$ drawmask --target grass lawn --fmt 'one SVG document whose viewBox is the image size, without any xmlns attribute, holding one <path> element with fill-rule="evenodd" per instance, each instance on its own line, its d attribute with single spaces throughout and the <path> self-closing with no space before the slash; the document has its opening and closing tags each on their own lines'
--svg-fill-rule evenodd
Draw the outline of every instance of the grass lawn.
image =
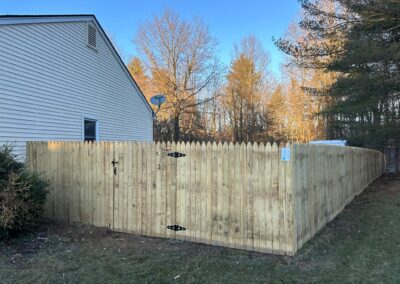
<svg viewBox="0 0 400 284">
<path fill-rule="evenodd" d="M 94 227 L 59 223 L 43 223 L 37 233 L 17 238 L 11 242 L 0 242 L 0 283 L 244 283 L 316 282 L 335 283 L 400 283 L 400 175 L 386 175 L 372 185 L 339 215 L 334 221 L 329 224 L 312 240 L 306 244 L 294 258 L 269 255 L 165 239 L 151 238 L 112 232 Z"/>
</svg>

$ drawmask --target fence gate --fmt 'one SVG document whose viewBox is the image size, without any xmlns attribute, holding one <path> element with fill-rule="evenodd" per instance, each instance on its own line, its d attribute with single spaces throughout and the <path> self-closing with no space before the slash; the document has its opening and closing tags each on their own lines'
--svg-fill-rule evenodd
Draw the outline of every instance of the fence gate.
<svg viewBox="0 0 400 284">
<path fill-rule="evenodd" d="M 178 158 L 170 154 L 176 152 L 176 147 L 164 143 L 160 144 L 114 143 L 113 148 L 113 156 L 110 162 L 113 179 L 112 188 L 112 229 L 120 231 L 126 231 L 163 237 L 175 237 L 176 231 L 183 226 L 177 226 L 176 216 L 177 182 L 176 178 Z"/>
</svg>

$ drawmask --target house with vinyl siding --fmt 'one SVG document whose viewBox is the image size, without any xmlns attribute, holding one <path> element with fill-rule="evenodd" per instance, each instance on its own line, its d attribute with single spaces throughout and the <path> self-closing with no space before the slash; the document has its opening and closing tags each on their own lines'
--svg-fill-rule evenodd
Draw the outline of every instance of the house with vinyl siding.
<svg viewBox="0 0 400 284">
<path fill-rule="evenodd" d="M 65 140 L 84 141 L 108 141 L 112 140 L 131 141 L 153 141 L 153 112 L 137 85 L 94 15 L 44 15 L 42 16 L 0 16 L 0 144 L 12 144 L 17 155 L 23 158 L 25 153 L 25 145 L 27 141 Z"/>
</svg>

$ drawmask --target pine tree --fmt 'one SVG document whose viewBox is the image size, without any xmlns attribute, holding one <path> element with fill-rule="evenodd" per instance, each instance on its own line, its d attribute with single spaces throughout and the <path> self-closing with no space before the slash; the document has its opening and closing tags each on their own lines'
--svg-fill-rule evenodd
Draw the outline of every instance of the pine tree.
<svg viewBox="0 0 400 284">
<path fill-rule="evenodd" d="M 325 113 L 330 115 L 331 134 L 332 138 L 347 138 L 352 145 L 382 148 L 391 139 L 399 140 L 399 111 L 400 103 L 399 98 L 400 78 L 399 74 L 400 34 L 400 2 L 389 0 L 367 0 L 363 1 L 349 0 L 331 0 L 333 9 L 328 10 L 321 5 L 322 1 L 301 1 L 304 12 L 304 17 L 300 24 L 301 28 L 307 31 L 310 37 L 319 41 L 306 41 L 294 43 L 283 40 L 277 42 L 278 46 L 293 58 L 296 63 L 300 62 L 303 66 L 321 69 L 338 74 L 336 82 L 319 93 L 329 96 L 333 103 L 325 109 Z"/>
<path fill-rule="evenodd" d="M 348 34 L 348 40 L 344 47 L 345 51 L 334 61 L 329 64 L 328 69 L 340 72 L 344 75 L 329 89 L 329 94 L 336 98 L 337 103 L 327 110 L 335 115 L 335 124 L 338 134 L 348 137 L 353 145 L 381 148 L 391 139 L 399 140 L 400 136 L 399 121 L 400 61 L 400 1 L 346 1 L 347 8 L 356 15 Z"/>
</svg>

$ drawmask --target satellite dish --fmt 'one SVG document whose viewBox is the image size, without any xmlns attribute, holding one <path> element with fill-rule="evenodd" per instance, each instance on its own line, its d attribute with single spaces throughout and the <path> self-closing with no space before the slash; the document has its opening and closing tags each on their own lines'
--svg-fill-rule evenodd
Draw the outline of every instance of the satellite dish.
<svg viewBox="0 0 400 284">
<path fill-rule="evenodd" d="M 159 109 L 161 105 L 166 101 L 166 97 L 165 96 L 161 94 L 159 94 L 152 96 L 150 99 L 151 104 L 152 104 L 158 107 Z"/>
</svg>

